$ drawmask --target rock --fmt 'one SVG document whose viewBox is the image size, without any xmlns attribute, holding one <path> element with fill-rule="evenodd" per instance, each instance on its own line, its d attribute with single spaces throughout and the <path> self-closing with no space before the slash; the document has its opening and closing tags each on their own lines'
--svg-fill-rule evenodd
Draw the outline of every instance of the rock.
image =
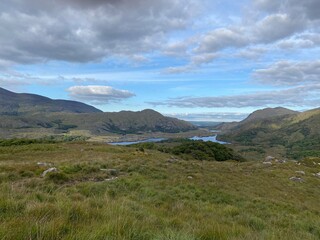
<svg viewBox="0 0 320 240">
<path fill-rule="evenodd" d="M 57 168 L 53 167 L 54 168 L 50 168 L 44 171 L 41 175 L 41 177 L 45 177 L 46 175 L 47 174 L 51 172 L 56 172 L 59 170 Z"/>
<path fill-rule="evenodd" d="M 272 165 L 272 163 L 270 162 L 263 162 L 264 165 Z"/>
<path fill-rule="evenodd" d="M 270 162 L 274 160 L 275 158 L 272 156 L 267 156 L 264 161 L 265 162 Z"/>
<path fill-rule="evenodd" d="M 40 166 L 51 166 L 54 164 L 50 163 L 42 162 L 37 162 L 37 165 Z"/>
<path fill-rule="evenodd" d="M 170 163 L 174 163 L 178 161 L 175 159 L 168 159 L 169 164 Z"/>
<path fill-rule="evenodd" d="M 276 162 L 279 163 L 286 163 L 286 160 L 284 159 L 276 159 Z"/>
<path fill-rule="evenodd" d="M 319 178 L 320 178 L 320 172 L 313 174 L 315 176 Z"/>
<path fill-rule="evenodd" d="M 189 179 L 193 179 L 193 177 L 191 176 L 186 177 Z"/>
<path fill-rule="evenodd" d="M 303 175 L 305 175 L 305 172 L 303 171 L 294 171 L 297 173 Z"/>
<path fill-rule="evenodd" d="M 113 177 L 109 178 L 104 180 L 105 181 L 110 181 L 115 180 L 119 177 Z"/>
<path fill-rule="evenodd" d="M 303 182 L 304 180 L 300 177 L 291 177 L 290 180 L 297 182 Z"/>
</svg>

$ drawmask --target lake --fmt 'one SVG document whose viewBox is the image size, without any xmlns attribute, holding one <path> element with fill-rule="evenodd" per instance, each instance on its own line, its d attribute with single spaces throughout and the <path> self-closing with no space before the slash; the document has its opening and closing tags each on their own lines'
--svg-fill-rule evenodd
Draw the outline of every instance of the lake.
<svg viewBox="0 0 320 240">
<path fill-rule="evenodd" d="M 113 145 L 120 145 L 122 146 L 135 144 L 139 143 L 143 143 L 152 142 L 150 143 L 160 142 L 164 140 L 167 140 L 167 138 L 151 138 L 147 139 L 138 141 L 133 141 L 113 142 L 108 144 Z M 193 140 L 201 140 L 206 142 L 207 141 L 214 142 L 222 144 L 229 144 L 229 143 L 217 140 L 217 135 L 215 135 L 213 136 L 201 137 L 195 136 L 191 138 L 188 139 Z"/>
</svg>

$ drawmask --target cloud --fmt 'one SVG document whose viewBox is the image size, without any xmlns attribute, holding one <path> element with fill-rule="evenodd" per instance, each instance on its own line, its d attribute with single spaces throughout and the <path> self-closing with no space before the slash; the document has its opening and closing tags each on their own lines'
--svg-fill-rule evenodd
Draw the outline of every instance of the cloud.
<svg viewBox="0 0 320 240">
<path fill-rule="evenodd" d="M 320 60 L 314 61 L 297 62 L 287 61 L 283 61 L 277 62 L 268 67 L 264 69 L 259 69 L 254 71 L 252 75 L 254 80 L 260 83 L 279 86 L 284 85 L 297 85 L 303 83 L 307 84 L 308 83 L 319 83 L 320 77 Z"/>
<path fill-rule="evenodd" d="M 163 72 L 163 73 L 168 74 L 180 74 L 189 72 L 194 71 L 200 66 L 205 64 L 209 64 L 214 59 L 218 58 L 218 54 L 214 53 L 210 54 L 211 53 L 205 53 L 203 54 L 195 55 L 191 57 L 190 63 L 189 63 L 186 65 L 182 66 L 172 67 L 166 68 Z"/>
<path fill-rule="evenodd" d="M 193 69 L 194 71 L 194 66 L 190 65 L 186 65 L 184 66 L 170 67 L 165 69 L 162 73 L 167 74 L 180 74 L 192 71 Z"/>
<path fill-rule="evenodd" d="M 295 36 L 291 38 L 280 41 L 277 45 L 278 48 L 286 50 L 293 50 L 307 48 L 315 48 L 320 46 L 320 34 L 312 33 L 313 34 L 307 33 L 306 34 L 302 34 Z"/>
<path fill-rule="evenodd" d="M 199 46 L 196 50 L 196 52 L 202 53 L 215 52 L 230 47 L 239 47 L 244 46 L 246 45 L 248 41 L 243 34 L 244 33 L 240 30 L 224 28 L 220 28 L 209 32 L 201 37 L 200 38 L 200 42 Z"/>
<path fill-rule="evenodd" d="M 78 0 L 57 1 L 23 0 L 0 2 L 0 42 L 1 46 L 0 61 L 5 61 L 14 64 L 31 64 L 53 60 L 73 62 L 83 62 L 98 61 L 107 57 L 128 56 L 134 61 L 141 61 L 143 54 L 160 48 L 167 40 L 165 36 L 172 31 L 184 29 L 190 26 L 192 17 L 198 12 L 199 4 L 193 0 L 166 0 L 150 1 L 138 0 L 134 1 L 126 0 L 96 0 L 92 1 Z"/>
<path fill-rule="evenodd" d="M 290 16 L 287 14 L 273 14 L 266 17 L 259 22 L 254 28 L 253 32 L 255 40 L 260 43 L 272 43 L 278 40 L 283 39 L 303 30 L 306 23 L 301 19 L 294 17 Z"/>
<path fill-rule="evenodd" d="M 320 19 L 320 11 L 319 13 L 320 6 L 320 2 L 317 0 L 306 0 L 302 1 L 298 0 L 288 0 L 284 1 L 274 0 L 256 0 L 254 1 L 256 9 L 259 10 L 265 11 L 269 13 L 280 12 L 288 12 L 291 16 L 295 16 L 298 18 L 304 18 L 310 20 L 315 20 Z"/>
<path fill-rule="evenodd" d="M 268 50 L 269 49 L 260 47 L 250 48 L 251 47 L 244 49 L 235 54 L 236 58 L 237 57 L 249 59 L 256 59 L 262 56 L 264 53 L 268 51 Z"/>
<path fill-rule="evenodd" d="M 274 91 L 265 91 L 255 92 L 239 95 L 226 96 L 208 97 L 186 97 L 174 98 L 163 101 L 155 102 L 147 102 L 154 106 L 165 105 L 163 106 L 186 108 L 233 108 L 252 107 L 283 106 L 312 106 L 320 102 L 319 92 L 320 90 L 320 84 L 314 84 L 312 85 L 300 86 L 292 88 L 282 90 Z"/>
<path fill-rule="evenodd" d="M 68 89 L 69 95 L 74 99 L 82 101 L 90 102 L 96 104 L 105 104 L 109 102 L 115 102 L 123 100 L 135 96 L 135 94 L 126 90 L 120 90 L 113 88 L 109 86 L 73 86 Z"/>
<path fill-rule="evenodd" d="M 206 112 L 204 113 L 182 113 L 164 114 L 167 116 L 176 118 L 188 121 L 210 121 L 221 122 L 240 121 L 244 119 L 249 115 L 248 113 L 230 112 Z"/>
</svg>

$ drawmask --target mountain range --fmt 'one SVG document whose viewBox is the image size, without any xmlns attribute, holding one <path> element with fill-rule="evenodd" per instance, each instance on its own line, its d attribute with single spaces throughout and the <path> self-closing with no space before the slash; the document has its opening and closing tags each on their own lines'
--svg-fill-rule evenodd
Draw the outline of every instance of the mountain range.
<svg viewBox="0 0 320 240">
<path fill-rule="evenodd" d="M 115 112 L 104 112 L 92 106 L 80 102 L 65 100 L 55 100 L 35 94 L 16 93 L 0 88 L 0 138 L 10 137 L 18 132 L 21 133 L 26 132 L 56 134 L 65 133 L 71 130 L 84 130 L 96 135 L 103 135 L 109 133 L 117 133 L 122 134 L 148 132 L 167 132 L 174 133 L 196 129 L 196 127 L 187 122 L 173 118 L 166 117 L 155 111 L 148 109 L 136 112 L 127 111 Z"/>
</svg>

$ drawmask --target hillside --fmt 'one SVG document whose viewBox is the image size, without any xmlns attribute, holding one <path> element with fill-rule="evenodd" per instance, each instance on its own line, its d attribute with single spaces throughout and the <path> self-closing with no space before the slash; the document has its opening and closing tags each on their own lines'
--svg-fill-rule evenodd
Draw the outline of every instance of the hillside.
<svg viewBox="0 0 320 240">
<path fill-rule="evenodd" d="M 158 132 L 173 133 L 187 131 L 196 129 L 196 127 L 187 122 L 173 118 L 166 117 L 155 111 L 151 110 L 145 110 L 137 112 L 125 111 L 120 112 L 104 113 L 35 113 L 31 115 L 17 116 L 10 116 L 6 115 L 0 116 L 1 120 L 0 125 L 0 138 L 2 138 L 17 134 L 28 137 L 34 134 L 41 136 L 46 135 L 52 135 L 56 134 L 67 133 L 70 131 L 86 131 L 93 135 L 103 135 L 112 133 L 117 134 L 134 134 L 146 132 Z"/>
<path fill-rule="evenodd" d="M 240 123 L 246 123 L 251 121 L 262 120 L 269 118 L 272 118 L 285 116 L 298 114 L 298 112 L 285 108 L 281 107 L 277 107 L 275 108 L 267 108 L 255 111 L 249 115 L 246 119 L 245 119 Z"/>
<path fill-rule="evenodd" d="M 300 113 L 286 111 L 282 111 L 283 115 L 265 115 L 263 111 L 258 111 L 259 115 L 252 114 L 246 119 L 236 124 L 233 123 L 231 127 L 226 124 L 219 127 L 222 131 L 221 139 L 235 143 L 250 146 L 259 146 L 264 148 L 281 147 L 285 147 L 285 156 L 298 158 L 308 156 L 320 156 L 320 109 L 316 109 Z M 266 111 L 270 112 L 270 108 Z"/>
<path fill-rule="evenodd" d="M 79 102 L 64 100 L 54 100 L 42 96 L 31 94 L 20 94 L 11 92 L 4 89 L 0 88 L 0 138 L 23 137 L 34 137 L 67 133 L 71 130 L 76 131 L 88 131 L 90 135 L 123 134 L 151 132 L 157 132 L 174 133 L 192 130 L 196 129 L 196 127 L 187 122 L 173 118 L 166 117 L 155 111 L 148 109 L 137 112 L 128 111 L 114 112 L 103 112 L 91 106 Z"/>
<path fill-rule="evenodd" d="M 68 239 L 105 239 L 122 240 L 126 239 L 149 240 L 204 240 L 219 239 L 226 240 L 253 239 L 314 240 L 320 238 L 319 214 L 320 210 L 319 199 L 320 190 L 319 185 L 320 178 L 316 175 L 320 170 L 320 159 L 303 160 L 300 165 L 292 161 L 265 166 L 262 162 L 202 161 L 191 159 L 185 160 L 180 156 L 147 149 L 141 151 L 135 147 L 125 147 L 79 142 L 72 143 L 42 143 L 23 145 L 0 146 L 0 211 L 1 215 L 0 234 L 3 240 L 20 239 L 41 239 L 45 240 Z M 56 168 L 56 170 L 41 177 L 48 168 Z M 301 182 L 290 180 L 295 176 L 300 176 Z M 299 174 L 302 170 L 304 175 Z"/>
<path fill-rule="evenodd" d="M 68 125 L 75 125 L 75 129 L 79 129 L 88 130 L 97 135 L 104 134 L 108 132 L 122 134 L 148 132 L 148 131 L 155 132 L 169 132 L 171 133 L 196 129 L 193 125 L 187 122 L 173 118 L 163 116 L 158 112 L 148 109 L 136 112 L 128 111 L 88 114 L 81 114 L 81 118 L 76 114 L 53 114 L 49 116 L 49 121 L 61 121 L 61 124 Z"/>
<path fill-rule="evenodd" d="M 48 113 L 53 112 L 60 112 L 83 113 L 90 113 L 103 112 L 95 107 L 79 102 L 66 100 L 55 100 L 42 96 L 33 94 L 21 93 L 16 93 L 0 88 L 0 115 L 19 115 L 27 113 L 44 112 Z"/>
</svg>

